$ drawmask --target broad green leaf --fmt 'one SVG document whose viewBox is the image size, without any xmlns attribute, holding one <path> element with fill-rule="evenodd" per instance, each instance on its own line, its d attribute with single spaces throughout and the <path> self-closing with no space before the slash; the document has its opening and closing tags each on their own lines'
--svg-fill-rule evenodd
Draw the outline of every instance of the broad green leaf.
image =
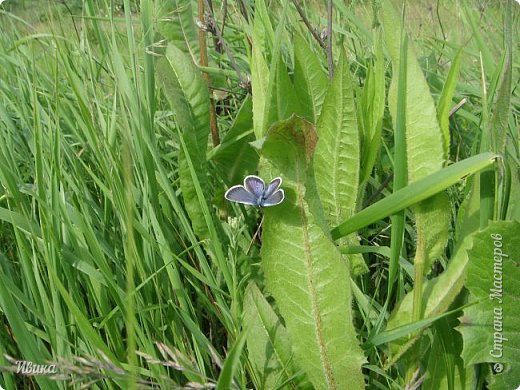
<svg viewBox="0 0 520 390">
<path fill-rule="evenodd" d="M 253 105 L 253 112 L 254 132 L 257 140 L 263 136 L 264 130 L 264 126 L 267 95 L 267 90 L 269 82 L 270 73 L 263 52 L 262 47 L 256 34 L 253 34 L 253 38 L 251 58 L 251 81 Z M 257 19 L 255 17 L 255 24 L 257 23 Z"/>
<path fill-rule="evenodd" d="M 164 36 L 169 43 L 173 44 L 186 54 L 189 54 L 194 63 L 198 63 L 199 57 L 198 29 L 195 23 L 196 14 L 192 7 L 192 2 L 189 0 L 160 0 L 156 2 L 157 25 L 157 29 L 162 36 Z"/>
<path fill-rule="evenodd" d="M 295 111 L 286 106 L 287 102 L 285 100 L 293 99 L 294 91 L 290 82 L 289 83 L 286 76 L 285 65 L 282 56 L 282 39 L 285 28 L 288 1 L 285 3 L 280 19 L 279 19 L 274 38 L 271 60 L 269 67 L 269 77 L 266 90 L 262 136 L 264 136 L 269 128 L 277 121 L 285 118 L 288 110 Z M 283 96 L 284 92 L 283 87 L 289 88 L 287 97 Z M 296 102 L 289 102 L 290 105 L 296 105 Z M 280 82 L 284 85 L 279 85 Z"/>
<path fill-rule="evenodd" d="M 334 77 L 325 97 L 323 108 L 316 127 L 318 138 L 314 159 L 314 170 L 316 178 L 317 189 L 327 218 L 331 225 L 337 225 L 342 221 L 351 217 L 356 207 L 359 173 L 359 159 L 360 155 L 359 140 L 351 77 L 344 49 L 336 68 Z"/>
<path fill-rule="evenodd" d="M 252 113 L 252 100 L 249 95 L 244 101 L 230 128 L 222 140 L 220 145 L 210 152 L 210 157 L 214 162 L 227 184 L 234 184 L 242 182 L 244 176 L 256 170 L 259 158 L 257 151 L 253 149 L 249 143 L 254 141 Z"/>
<path fill-rule="evenodd" d="M 198 158 L 205 161 L 208 142 L 209 126 L 209 94 L 206 85 L 199 72 L 188 56 L 173 44 L 169 44 L 164 57 L 160 58 L 158 62 L 158 77 L 164 92 L 172 107 L 176 122 L 189 143 L 190 153 L 194 153 L 191 159 Z M 205 154 L 200 155 L 201 151 Z"/>
<path fill-rule="evenodd" d="M 413 182 L 441 169 L 445 160 L 443 135 L 437 121 L 437 115 L 434 102 L 423 74 L 416 59 L 413 49 L 409 44 L 407 53 L 406 112 L 406 147 L 408 182 Z M 415 209 L 418 243 L 415 261 L 416 265 L 426 274 L 429 270 L 431 262 L 439 256 L 447 242 L 450 223 L 449 204 L 446 194 L 440 194 L 426 204 L 419 204 Z M 389 103 L 391 115 L 395 118 L 397 99 L 397 80 L 395 69 L 399 69 L 400 54 L 400 46 L 399 31 L 400 21 L 389 2 L 384 1 L 384 23 L 386 43 L 392 58 L 394 73 L 389 93 Z"/>
<path fill-rule="evenodd" d="M 444 159 L 446 160 L 449 158 L 450 144 L 449 119 L 449 114 L 451 107 L 453 97 L 457 83 L 462 57 L 462 49 L 460 49 L 454 57 L 450 70 L 440 96 L 437 108 L 437 115 L 443 138 Z"/>
<path fill-rule="evenodd" d="M 276 119 L 280 120 L 289 118 L 293 114 L 299 115 L 301 112 L 300 103 L 291 80 L 288 73 L 287 67 L 280 56 L 280 58 L 276 67 L 276 77 L 275 81 L 276 91 L 277 113 Z"/>
<path fill-rule="evenodd" d="M 478 300 L 478 304 L 465 309 L 459 328 L 463 336 L 464 344 L 462 355 L 466 365 L 486 362 L 499 363 L 517 363 L 518 347 L 520 343 L 520 316 L 517 309 L 517 304 L 520 297 L 520 269 L 516 260 L 518 251 L 520 247 L 520 224 L 516 221 L 498 221 L 492 223 L 484 230 L 474 235 L 472 249 L 468 252 L 469 262 L 466 271 L 466 280 L 465 285 L 469 291 L 471 300 Z"/>
<path fill-rule="evenodd" d="M 313 125 L 298 117 L 293 117 L 288 120 L 278 122 L 270 129 L 262 149 L 261 172 L 264 177 L 282 176 L 286 199 L 281 205 L 265 209 L 261 256 L 268 290 L 272 293 L 292 339 L 297 363 L 304 369 L 316 389 L 362 388 L 364 384 L 361 368 L 364 358 L 357 341 L 357 337 L 352 324 L 352 300 L 348 267 L 341 259 L 341 254 L 322 227 L 322 217 L 316 205 L 317 193 L 312 179 L 311 162 L 317 139 Z"/>
<path fill-rule="evenodd" d="M 365 183 L 370 175 L 379 152 L 381 143 L 381 135 L 385 106 L 385 65 L 383 53 L 381 28 L 375 32 L 375 53 L 373 63 L 369 64 L 367 72 L 367 76 L 361 97 L 361 102 L 358 106 L 358 118 L 361 140 L 360 144 L 361 152 L 361 162 L 360 183 Z"/>
<path fill-rule="evenodd" d="M 449 230 L 451 223 L 451 206 L 447 195 L 444 191 L 435 196 L 425 200 L 418 204 L 414 209 L 416 215 L 417 237 L 415 262 L 420 255 L 425 262 L 423 271 L 425 275 L 430 271 L 430 267 L 433 261 L 439 258 L 442 254 L 447 243 L 449 234 Z"/>
<path fill-rule="evenodd" d="M 196 172 L 201 188 L 205 190 L 207 186 L 207 166 L 206 153 L 208 144 L 209 126 L 209 95 L 207 87 L 199 72 L 186 54 L 172 44 L 168 44 L 165 56 L 160 58 L 157 62 L 158 77 L 175 115 L 175 120 L 186 145 L 186 149 L 193 166 L 197 167 Z M 208 234 L 207 227 L 201 206 L 195 190 L 191 173 L 182 147 L 179 154 L 179 167 L 180 185 L 186 208 L 196 234 L 205 238 Z"/>
<path fill-rule="evenodd" d="M 518 130 L 514 133 L 515 125 L 510 125 L 511 109 L 513 58 L 513 52 L 512 21 L 511 11 L 512 2 L 508 1 L 506 5 L 504 29 L 505 59 L 501 72 L 501 81 L 497 91 L 495 104 L 492 109 L 491 128 L 493 136 L 493 151 L 504 156 L 505 160 L 504 165 L 510 165 L 503 170 L 510 173 L 502 175 L 502 180 L 499 181 L 499 189 L 495 201 L 496 219 L 501 219 L 505 217 L 509 204 L 511 198 L 518 198 L 517 194 L 510 192 L 511 187 L 520 172 L 520 166 L 518 158 L 518 147 L 519 135 Z M 508 150 L 511 154 L 507 153 Z"/>
<path fill-rule="evenodd" d="M 254 41 L 259 44 L 262 52 L 265 53 L 266 57 L 270 54 L 272 54 L 273 48 L 275 44 L 275 34 L 273 26 L 270 18 L 268 8 L 267 10 L 266 0 L 255 0 L 255 8 L 254 23 L 253 27 L 254 31 Z"/>
<path fill-rule="evenodd" d="M 494 147 L 493 151 L 497 153 L 504 154 L 508 135 L 511 97 L 512 93 L 513 51 L 512 23 L 511 8 L 511 2 L 507 2 L 506 8 L 505 38 L 505 60 L 501 69 L 501 81 L 498 89 L 494 106 L 492 110 L 493 114 L 490 122 L 494 136 Z"/>
<path fill-rule="evenodd" d="M 319 54 L 314 52 L 300 34 L 295 34 L 294 39 L 294 82 L 297 98 L 299 100 L 301 108 L 301 115 L 306 119 L 312 123 L 316 123 L 320 113 L 327 89 L 328 83 L 327 75 L 319 60 Z"/>
<path fill-rule="evenodd" d="M 442 134 L 439 127 L 434 102 L 425 79 L 410 42 L 408 46 L 407 64 L 406 101 L 406 138 L 408 173 L 408 181 L 413 182 L 430 174 L 442 168 L 444 163 Z M 400 20 L 389 1 L 385 0 L 383 6 L 385 42 L 392 59 L 393 75 L 388 98 L 391 116 L 395 119 L 397 99 L 397 72 L 399 68 L 400 54 Z"/>
<path fill-rule="evenodd" d="M 289 334 L 257 286 L 251 281 L 246 290 L 244 300 L 244 326 L 247 331 L 247 343 L 248 355 L 256 373 L 258 382 L 254 384 L 256 388 L 269 389 L 279 388 L 284 382 L 291 381 L 291 386 L 286 387 L 298 388 L 309 387 L 303 380 L 295 381 L 295 372 L 294 361 Z"/>
<path fill-rule="evenodd" d="M 331 85 L 328 89 L 317 125 L 318 141 L 315 152 L 314 161 L 314 170 L 317 190 L 324 209 L 327 222 L 333 226 L 348 218 L 355 212 L 358 193 L 360 149 L 358 130 L 351 77 L 344 49 L 342 50 Z M 355 275 L 366 272 L 366 266 L 361 255 L 350 255 L 352 269 Z M 353 233 L 339 244 L 343 245 L 348 244 L 359 245 Z"/>
<path fill-rule="evenodd" d="M 255 12 L 253 24 L 252 45 L 250 64 L 251 72 L 251 81 L 253 104 L 253 109 L 254 131 L 256 139 L 262 138 L 268 125 L 266 118 L 272 104 L 271 100 L 275 95 L 272 89 L 269 94 L 269 87 L 270 81 L 273 76 L 273 68 L 268 68 L 268 53 L 272 54 L 274 42 L 274 31 L 270 20 L 268 14 L 264 0 L 255 0 Z"/>
<path fill-rule="evenodd" d="M 492 375 L 489 385 L 489 390 L 517 389 L 520 382 L 520 363 L 514 363 L 512 364 L 504 364 L 502 372 Z"/>
</svg>

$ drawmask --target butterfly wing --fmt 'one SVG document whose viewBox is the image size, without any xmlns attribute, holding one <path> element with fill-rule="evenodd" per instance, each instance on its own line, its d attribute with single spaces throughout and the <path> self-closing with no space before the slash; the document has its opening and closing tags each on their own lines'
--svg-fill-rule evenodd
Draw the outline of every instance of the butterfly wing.
<svg viewBox="0 0 520 390">
<path fill-rule="evenodd" d="M 284 191 L 283 189 L 279 189 L 273 193 L 262 202 L 261 202 L 260 206 L 265 207 L 273 206 L 281 203 L 284 199 Z"/>
<path fill-rule="evenodd" d="M 265 191 L 264 195 L 263 195 L 265 200 L 266 199 L 270 197 L 276 190 L 278 190 L 281 185 L 282 181 L 282 178 L 280 177 L 276 177 L 278 178 L 273 179 Z"/>
<path fill-rule="evenodd" d="M 265 185 L 264 181 L 259 177 L 254 175 L 248 175 L 244 180 L 244 188 L 259 199 L 264 195 Z"/>
<path fill-rule="evenodd" d="M 257 205 L 257 198 L 253 194 L 248 191 L 241 185 L 236 185 L 226 190 L 225 197 L 227 200 L 248 205 Z"/>
</svg>

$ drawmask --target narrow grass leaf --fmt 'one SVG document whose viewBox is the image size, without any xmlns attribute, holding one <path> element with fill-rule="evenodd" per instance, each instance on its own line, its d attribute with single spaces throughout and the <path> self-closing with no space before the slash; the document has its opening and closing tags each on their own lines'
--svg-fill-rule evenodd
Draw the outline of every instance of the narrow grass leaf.
<svg viewBox="0 0 520 390">
<path fill-rule="evenodd" d="M 62 297 L 71 314 L 75 324 L 77 325 L 79 330 L 91 344 L 94 347 L 101 351 L 115 363 L 117 360 L 113 353 L 102 339 L 98 332 L 96 332 L 83 312 L 74 301 L 73 297 L 69 293 L 53 271 L 49 269 L 51 275 L 53 279 L 54 283 Z M 96 351 L 95 350 L 87 352 L 91 353 Z"/>
<path fill-rule="evenodd" d="M 2 281 L 0 284 L 0 307 L 3 313 L 7 318 L 10 328 L 17 340 L 17 344 L 25 358 L 26 359 L 38 364 L 44 364 L 49 360 L 50 356 L 44 352 L 46 349 L 39 339 L 30 334 L 28 330 L 21 312 L 10 293 L 6 288 L 6 284 Z M 44 388 L 55 389 L 59 388 L 55 383 L 47 378 L 40 376 L 36 378 L 38 383 Z M 4 275 L 0 275 L 0 279 L 4 279 Z"/>
<path fill-rule="evenodd" d="M 494 154 L 488 152 L 477 155 L 451 165 L 411 184 L 359 212 L 352 217 L 335 228 L 331 232 L 333 239 L 338 239 L 361 228 L 393 214 L 398 211 L 424 200 L 454 184 L 466 176 L 477 172 L 493 164 L 496 158 Z"/>
<path fill-rule="evenodd" d="M 401 29 L 399 38 L 401 42 L 399 49 L 399 64 L 395 63 L 395 71 L 392 79 L 393 85 L 397 84 L 397 95 L 395 104 L 394 127 L 393 135 L 394 141 L 394 153 L 393 157 L 394 163 L 393 193 L 400 190 L 406 185 L 408 178 L 407 166 L 408 152 L 406 146 L 406 139 L 407 129 L 406 121 L 408 113 L 406 108 L 408 99 L 407 90 L 408 82 L 407 78 L 408 68 L 408 38 L 405 32 Z M 399 259 L 401 255 L 403 247 L 405 227 L 405 210 L 402 210 L 391 216 L 391 254 L 389 266 L 388 285 L 388 291 L 385 304 L 388 305 L 392 297 L 392 292 L 398 275 L 399 267 Z"/>
<path fill-rule="evenodd" d="M 235 342 L 233 346 L 228 352 L 221 372 L 216 386 L 216 390 L 227 390 L 232 388 L 233 378 L 239 366 L 240 362 L 241 355 L 246 342 L 247 333 L 242 333 Z"/>
</svg>

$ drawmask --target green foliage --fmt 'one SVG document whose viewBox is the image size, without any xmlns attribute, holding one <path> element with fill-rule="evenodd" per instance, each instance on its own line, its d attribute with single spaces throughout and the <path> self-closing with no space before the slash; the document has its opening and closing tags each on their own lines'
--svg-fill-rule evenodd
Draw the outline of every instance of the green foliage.
<svg viewBox="0 0 520 390">
<path fill-rule="evenodd" d="M 294 382 L 295 371 L 290 336 L 278 317 L 258 287 L 252 282 L 247 287 L 244 299 L 244 325 L 247 332 L 247 341 L 248 355 L 254 370 L 253 380 L 256 388 L 278 388 L 289 382 L 298 388 L 308 388 L 310 384 L 303 379 Z"/>
<path fill-rule="evenodd" d="M 367 225 L 426 199 L 448 187 L 456 183 L 461 179 L 469 174 L 477 172 L 493 164 L 495 157 L 492 153 L 484 153 L 454 164 L 422 179 L 412 183 L 382 200 L 364 209 L 343 223 L 332 230 L 332 238 L 338 239 L 366 225 Z"/>
<path fill-rule="evenodd" d="M 425 375 L 425 379 L 423 386 L 430 388 L 439 388 L 458 389 L 471 388 L 471 376 L 472 372 L 471 368 L 465 369 L 464 362 L 460 355 L 462 350 L 462 337 L 454 328 L 459 324 L 455 314 L 447 318 L 444 318 L 435 323 L 435 331 L 428 363 Z"/>
<path fill-rule="evenodd" d="M 258 154 L 249 143 L 254 141 L 252 109 L 252 101 L 250 97 L 247 97 L 242 104 L 233 122 L 222 140 L 221 144 L 211 152 L 211 158 L 215 163 L 220 172 L 221 177 L 230 185 L 241 182 L 245 176 L 256 169 L 259 158 Z"/>
<path fill-rule="evenodd" d="M 195 233 L 203 237 L 207 237 L 208 233 L 204 216 L 203 208 L 200 203 L 206 200 L 198 198 L 188 160 L 196 167 L 196 178 L 203 192 L 207 191 L 207 169 L 206 155 L 209 131 L 209 97 L 207 88 L 202 78 L 188 57 L 171 42 L 167 48 L 164 56 L 158 62 L 158 75 L 175 115 L 175 120 L 181 135 L 186 145 L 186 150 L 180 149 L 178 158 L 180 186 L 188 214 L 192 222 Z"/>
<path fill-rule="evenodd" d="M 395 148 L 396 174 L 395 183 L 398 189 L 406 182 L 413 183 L 431 173 L 440 170 L 444 164 L 447 150 L 446 134 L 442 133 L 437 121 L 437 115 L 433 99 L 429 92 L 429 88 L 416 59 L 412 45 L 408 45 L 407 34 L 403 31 L 403 27 L 389 2 L 385 1 L 383 5 L 383 22 L 386 44 L 390 52 L 394 69 L 400 69 L 397 77 L 395 70 L 389 92 L 389 107 L 396 124 Z M 432 263 L 442 254 L 447 243 L 451 216 L 448 197 L 445 193 L 437 193 L 433 197 L 418 204 L 413 208 L 416 227 L 416 244 L 414 262 L 415 274 L 413 294 L 413 320 L 417 321 L 423 318 L 424 308 L 423 286 L 425 277 L 430 271 Z M 401 252 L 404 214 L 400 213 L 392 219 L 397 228 L 392 230 L 392 244 L 393 253 L 390 266 L 390 287 L 394 281 L 397 259 Z M 409 378 L 412 370 L 409 366 L 407 373 Z M 413 353 L 418 349 L 414 348 Z"/>
<path fill-rule="evenodd" d="M 313 125 L 296 116 L 288 120 L 279 122 L 270 129 L 262 149 L 263 166 L 262 173 L 268 177 L 279 171 L 284 179 L 286 199 L 279 207 L 265 210 L 262 252 L 261 252 L 267 287 L 273 295 L 294 342 L 293 347 L 298 364 L 304 368 L 315 388 L 341 389 L 347 386 L 362 387 L 363 383 L 360 367 L 364 357 L 360 349 L 356 347 L 357 341 L 352 322 L 350 279 L 347 265 L 341 261 L 340 253 L 323 229 L 325 221 L 321 211 L 316 204 L 317 193 L 310 164 L 316 147 L 317 136 Z"/>
<path fill-rule="evenodd" d="M 270 74 L 274 71 L 268 68 L 267 57 L 266 55 L 271 52 L 274 38 L 273 31 L 270 20 L 265 9 L 265 3 L 262 1 L 257 1 L 258 5 L 255 9 L 255 15 L 253 25 L 253 29 L 251 49 L 251 57 L 250 61 L 251 67 L 251 82 L 253 105 L 253 114 L 254 130 L 256 139 L 262 138 L 268 126 L 266 122 L 266 116 L 270 109 L 270 97 L 268 93 Z"/>
<path fill-rule="evenodd" d="M 478 10 L 461 3 L 439 4 L 433 11 L 425 1 L 409 2 L 398 13 L 390 0 L 371 4 L 333 2 L 332 36 L 327 35 L 327 8 L 318 2 L 143 0 L 48 2 L 8 0 L 0 5 L 0 294 L 0 387 L 8 389 L 92 387 L 109 389 L 146 387 L 243 389 L 382 388 L 500 389 L 517 386 L 519 368 L 512 354 L 518 347 L 512 300 L 520 294 L 514 261 L 503 262 L 504 359 L 490 358 L 495 318 L 487 286 L 493 281 L 490 234 L 501 234 L 504 252 L 514 254 L 519 246 L 520 188 L 518 134 L 520 90 L 514 87 L 519 67 L 514 44 L 518 38 L 518 7 L 512 2 L 486 4 Z M 278 206 L 261 209 L 225 202 L 223 192 L 257 171 L 265 181 L 281 176 L 286 199 Z M 16 359 L 36 363 L 57 362 L 60 377 L 16 375 Z M 220 145 L 209 143 L 210 131 L 219 133 Z M 198 66 L 203 51 L 208 51 L 208 65 Z M 204 25 L 198 22 L 200 4 L 204 4 Z M 467 101 L 455 113 L 452 106 L 463 98 Z"/>
<path fill-rule="evenodd" d="M 361 162 L 360 183 L 365 184 L 370 176 L 377 158 L 380 152 L 381 139 L 385 106 L 385 63 L 383 55 L 383 44 L 381 35 L 381 29 L 377 29 L 374 33 L 374 57 L 368 65 L 367 73 L 364 87 L 360 98 L 357 102 L 358 116 L 357 114 L 360 130 L 360 149 Z"/>
<path fill-rule="evenodd" d="M 323 108 L 318 120 L 316 130 L 319 138 L 314 159 L 314 168 L 318 193 L 322 202 L 328 223 L 334 226 L 353 215 L 356 207 L 359 177 L 360 146 L 352 84 L 349 67 L 343 50 L 340 57 L 331 86 L 328 90 L 323 104 Z"/>
<path fill-rule="evenodd" d="M 320 63 L 320 58 L 318 53 L 313 52 L 307 43 L 301 35 L 297 34 L 294 38 L 294 84 L 296 92 L 301 108 L 301 116 L 315 124 L 320 114 L 327 89 L 327 76 L 323 68 Z"/>
<path fill-rule="evenodd" d="M 466 270 L 466 286 L 469 291 L 471 299 L 479 303 L 464 310 L 464 316 L 459 327 L 464 339 L 464 348 L 462 352 L 462 357 L 467 364 L 474 364 L 484 362 L 516 363 L 516 346 L 519 342 L 518 338 L 519 326 L 518 316 L 516 312 L 516 303 L 520 289 L 519 269 L 513 257 L 520 246 L 520 224 L 515 221 L 498 221 L 490 224 L 486 229 L 473 235 L 473 247 L 468 253 L 470 261 Z"/>
<path fill-rule="evenodd" d="M 325 97 L 322 110 L 317 123 L 317 133 L 319 138 L 314 159 L 314 172 L 316 179 L 317 190 L 322 203 L 327 221 L 330 226 L 335 226 L 353 215 L 357 207 L 360 161 L 360 142 L 351 77 L 349 68 L 344 51 L 342 49 L 333 79 Z M 367 271 L 362 256 L 358 254 L 349 256 L 353 274 L 358 275 Z M 352 235 L 341 241 L 339 245 L 357 244 L 356 238 Z"/>
<path fill-rule="evenodd" d="M 449 156 L 450 146 L 449 117 L 450 108 L 452 104 L 453 95 L 455 91 L 460 69 L 462 56 L 462 50 L 460 49 L 454 58 L 440 97 L 437 107 L 437 118 L 443 135 L 444 153 L 444 159 L 447 160 Z"/>
<path fill-rule="evenodd" d="M 169 43 L 174 45 L 186 54 L 190 55 L 193 61 L 198 61 L 200 55 L 199 51 L 197 31 L 197 27 L 195 23 L 195 13 L 190 0 L 162 0 L 155 3 L 155 10 L 157 14 L 157 30 Z"/>
</svg>

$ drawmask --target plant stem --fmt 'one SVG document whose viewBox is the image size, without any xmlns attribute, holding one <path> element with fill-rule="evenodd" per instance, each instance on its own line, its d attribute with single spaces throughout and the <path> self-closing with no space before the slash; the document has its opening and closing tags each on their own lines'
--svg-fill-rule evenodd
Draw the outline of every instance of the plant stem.
<svg viewBox="0 0 520 390">
<path fill-rule="evenodd" d="M 217 38 L 229 59 L 231 67 L 235 70 L 240 80 L 242 85 L 247 85 L 247 79 L 243 77 L 242 73 L 236 62 L 235 58 L 232 53 L 229 49 L 223 37 L 216 21 L 213 14 L 208 0 L 198 0 L 199 4 L 206 2 L 205 3 L 209 11 L 208 16 L 208 24 L 211 28 L 210 29 L 211 32 L 216 35 Z"/>
<path fill-rule="evenodd" d="M 332 32 L 333 4 L 332 0 L 328 0 L 328 15 L 327 38 L 327 57 L 328 61 L 329 79 L 333 80 L 332 79 L 334 74 L 334 68 L 332 48 Z"/>
<path fill-rule="evenodd" d="M 318 33 L 315 28 L 313 28 L 310 22 L 306 16 L 303 10 L 296 0 L 292 0 L 293 3 L 297 11 L 305 25 L 311 34 L 322 48 L 327 51 L 327 48 L 323 41 Z"/>
<path fill-rule="evenodd" d="M 211 96 L 211 76 L 207 73 L 201 73 L 206 82 L 210 93 L 210 129 L 211 133 L 212 141 L 214 147 L 220 144 L 220 140 L 216 116 L 215 106 L 213 98 Z M 208 58 L 207 51 L 206 38 L 204 29 L 199 28 L 198 33 L 200 51 L 199 65 L 204 67 L 208 67 Z M 198 0 L 198 17 L 200 21 L 203 25 L 205 24 L 204 5 L 204 0 Z"/>
</svg>

